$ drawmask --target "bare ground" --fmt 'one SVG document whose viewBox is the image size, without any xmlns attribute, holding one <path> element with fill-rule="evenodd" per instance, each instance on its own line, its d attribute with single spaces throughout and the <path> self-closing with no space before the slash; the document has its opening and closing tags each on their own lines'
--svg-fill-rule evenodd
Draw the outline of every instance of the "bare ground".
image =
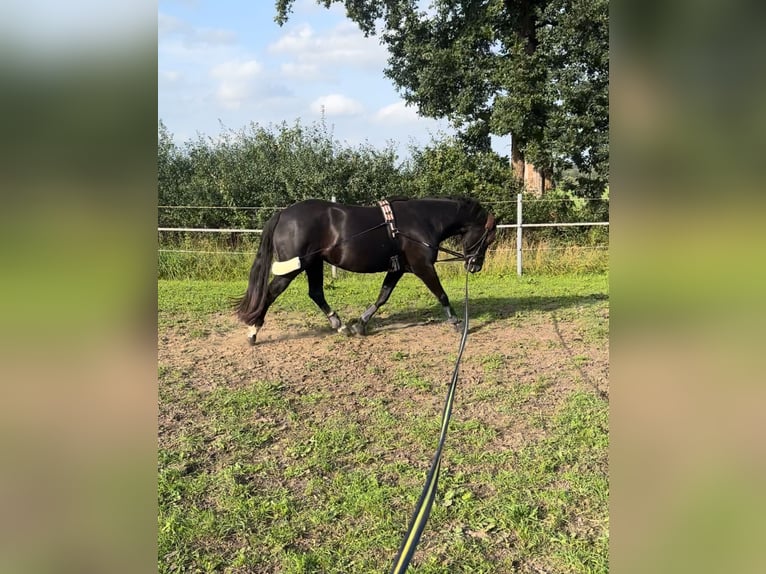
<svg viewBox="0 0 766 574">
<path fill-rule="evenodd" d="M 373 332 L 366 337 L 345 337 L 315 323 L 308 323 L 298 315 L 287 312 L 269 316 L 256 346 L 247 345 L 245 328 L 228 315 L 212 315 L 205 328 L 188 330 L 182 324 L 163 330 L 159 342 L 159 362 L 184 372 L 185 386 L 205 393 L 219 386 L 234 388 L 260 380 L 280 381 L 288 393 L 298 395 L 321 392 L 330 399 L 316 401 L 314 416 L 321 417 L 323 408 L 330 413 L 353 412 L 358 416 L 366 397 L 384 400 L 392 414 L 415 407 L 439 415 L 459 344 L 459 334 L 442 322 L 392 322 L 385 318 L 373 320 Z M 529 418 L 514 416 L 514 409 L 500 408 L 501 401 L 492 400 L 522 385 L 533 386 L 537 390 L 515 407 L 547 416 L 575 389 L 595 393 L 608 401 L 609 348 L 605 337 L 594 340 L 576 317 L 563 320 L 554 312 L 541 313 L 530 325 L 507 319 L 472 322 L 461 368 L 454 417 L 458 420 L 478 420 L 497 430 L 496 449 L 516 448 L 539 431 L 523 422 Z M 161 404 L 159 426 L 160 444 L 185 415 L 180 405 Z M 396 383 L 405 374 L 433 383 L 430 389 L 412 389 Z M 587 309 L 604 328 L 608 323 L 608 308 Z"/>
<path fill-rule="evenodd" d="M 200 321 L 182 319 L 160 329 L 158 362 L 176 373 L 159 410 L 159 447 L 171 448 L 188 425 L 205 416 L 188 397 L 200 397 L 219 389 L 246 389 L 256 381 L 273 381 L 298 416 L 268 421 L 278 433 L 258 455 L 282 467 L 289 463 L 285 454 L 293 446 L 295 427 L 326 418 L 346 417 L 363 428 L 368 420 L 372 428 L 381 405 L 395 420 L 406 420 L 416 412 L 432 423 L 439 420 L 461 335 L 442 321 L 420 321 L 415 314 L 401 313 L 388 316 L 383 312 L 371 322 L 372 331 L 367 337 L 348 337 L 334 333 L 317 313 L 308 317 L 291 311 L 270 314 L 255 347 L 247 344 L 245 327 L 227 314 L 208 315 Z M 568 306 L 540 306 L 524 312 L 507 309 L 471 321 L 466 350 L 463 357 L 452 423 L 478 423 L 477 428 L 490 429 L 491 439 L 481 447 L 486 452 L 518 451 L 544 438 L 547 419 L 553 418 L 573 392 L 591 393 L 609 402 L 608 302 L 586 297 Z M 438 436 L 435 430 L 431 444 L 413 444 L 411 449 L 389 448 L 373 435 L 364 447 L 379 463 L 402 461 L 414 468 L 426 469 Z M 496 531 L 489 551 L 494 564 L 518 555 L 516 534 Z M 304 477 L 275 474 L 268 477 L 295 493 L 305 492 Z M 549 571 L 544 559 L 529 556 L 516 570 L 523 573 Z M 595 538 L 592 524 L 582 523 L 578 511 L 569 526 L 587 541 Z M 421 543 L 423 555 L 447 555 L 434 546 L 440 543 L 434 536 Z M 481 497 L 493 497 L 492 484 L 471 484 L 472 492 Z M 461 449 L 457 428 L 450 429 L 447 450 Z M 383 483 L 395 484 L 398 478 L 384 473 L 377 477 Z M 315 540 L 295 540 L 296 548 L 316 546 Z M 397 430 L 393 440 L 406 445 L 409 439 Z M 398 512 L 405 517 L 410 510 L 405 504 Z M 486 536 L 486 532 L 468 532 L 467 536 Z M 206 464 L 215 466 L 221 463 L 210 459 Z M 272 566 L 257 571 L 273 572 Z M 412 483 L 414 493 L 420 484 Z"/>
</svg>

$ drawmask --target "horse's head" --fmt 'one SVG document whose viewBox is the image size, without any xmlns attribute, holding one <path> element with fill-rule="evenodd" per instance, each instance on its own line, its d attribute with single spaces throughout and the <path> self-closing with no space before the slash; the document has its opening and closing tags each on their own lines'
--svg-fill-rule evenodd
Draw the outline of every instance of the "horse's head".
<svg viewBox="0 0 766 574">
<path fill-rule="evenodd" d="M 482 270 L 487 248 L 495 240 L 496 234 L 496 221 L 493 213 L 482 212 L 482 218 L 469 225 L 463 235 L 463 251 L 465 259 L 465 268 L 472 273 Z"/>
</svg>

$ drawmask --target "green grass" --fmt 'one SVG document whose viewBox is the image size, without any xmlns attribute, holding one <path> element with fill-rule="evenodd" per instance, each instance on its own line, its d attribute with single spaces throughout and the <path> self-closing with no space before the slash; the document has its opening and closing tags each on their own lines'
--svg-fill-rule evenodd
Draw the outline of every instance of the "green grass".
<svg viewBox="0 0 766 574">
<path fill-rule="evenodd" d="M 608 289 L 608 274 L 525 275 L 519 278 L 513 273 L 479 273 L 470 277 L 470 320 L 480 322 L 488 318 L 508 315 L 509 309 L 525 312 L 554 311 L 563 307 L 566 313 L 578 313 L 570 309 L 571 303 L 589 298 L 605 300 Z M 231 313 L 233 308 L 233 300 L 243 294 L 248 284 L 246 278 L 235 281 L 192 280 L 159 280 L 158 285 L 158 307 L 161 326 L 187 321 L 212 313 Z M 383 274 L 366 275 L 344 273 L 336 280 L 325 277 L 325 294 L 330 305 L 345 317 L 358 317 L 379 294 Z M 422 282 L 410 273 L 401 279 L 386 305 L 379 312 L 380 316 L 407 313 L 413 318 L 441 318 L 442 312 L 438 303 Z M 325 323 L 315 304 L 309 299 L 306 275 L 300 274 L 272 306 L 273 312 L 290 311 L 315 315 L 321 325 Z M 465 278 L 461 275 L 442 277 L 442 284 L 457 312 L 461 314 Z M 523 313 L 517 319 L 526 321 L 530 318 Z M 602 322 L 597 322 L 596 328 L 603 328 Z"/>
<path fill-rule="evenodd" d="M 174 241 L 165 238 L 158 254 L 158 278 L 164 280 L 194 279 L 203 280 L 228 281 L 240 277 L 247 277 L 257 249 L 257 238 L 240 238 L 237 247 L 230 246 L 230 240 L 220 237 L 187 237 Z M 550 273 L 602 273 L 608 269 L 608 238 L 599 235 L 594 238 L 579 237 L 577 244 L 564 240 L 553 241 L 549 239 L 524 239 L 522 245 L 522 264 L 524 272 L 533 274 Z M 485 270 L 491 273 L 516 273 L 516 253 L 515 240 L 507 236 L 502 238 L 488 250 L 485 262 Z M 446 276 L 457 276 L 462 274 L 462 266 L 454 263 L 442 265 L 442 274 Z M 460 249 L 459 245 L 450 244 L 453 249 Z"/>
<path fill-rule="evenodd" d="M 202 390 L 188 384 L 190 368 L 158 364 L 160 411 L 182 410 L 182 422 L 161 437 L 158 458 L 158 563 L 160 572 L 352 573 L 388 571 L 422 485 L 439 429 L 439 413 L 392 411 L 389 401 L 379 396 L 359 396 L 356 411 L 327 414 L 333 395 L 319 387 L 301 395 L 287 381 L 261 380 L 255 371 L 247 384 Z M 498 413 L 539 432 L 516 448 L 498 447 L 499 432 L 490 421 L 458 417 L 451 423 L 437 499 L 410 572 L 421 574 L 468 572 L 519 572 L 608 573 L 608 403 L 585 387 L 571 391 L 551 409 L 523 408 L 547 391 L 555 374 L 539 374 L 502 392 L 481 385 L 460 388 L 456 407 L 489 400 Z M 532 325 L 555 319 L 582 334 L 583 344 L 604 346 L 608 331 L 603 318 L 608 290 L 606 273 L 521 277 L 495 273 L 470 277 L 472 326 L 490 321 Z M 159 334 L 180 327 L 203 338 L 221 323 L 210 319 L 231 309 L 228 300 L 244 291 L 245 282 L 159 281 Z M 444 383 L 417 369 L 416 355 L 394 350 L 389 355 L 391 391 L 415 398 L 443 395 Z M 346 318 L 359 315 L 377 295 L 381 276 L 344 276 L 327 286 L 328 301 Z M 404 277 L 381 314 L 414 318 L 441 318 L 441 308 L 416 278 Z M 529 341 L 502 352 L 490 352 L 473 358 L 488 381 L 497 381 L 522 363 Z M 326 321 L 307 296 L 305 280 L 299 278 L 277 302 L 272 311 L 288 318 L 303 312 L 319 326 Z M 456 308 L 460 306 L 464 278 L 457 276 L 443 280 Z M 580 350 L 570 358 L 573 368 L 586 366 L 589 354 Z M 372 365 L 367 372 L 383 375 Z"/>
</svg>

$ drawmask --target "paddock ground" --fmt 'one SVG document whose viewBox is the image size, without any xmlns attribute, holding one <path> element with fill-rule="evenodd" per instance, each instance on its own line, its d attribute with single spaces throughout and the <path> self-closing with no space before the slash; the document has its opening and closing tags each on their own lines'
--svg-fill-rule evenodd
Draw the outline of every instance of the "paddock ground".
<svg viewBox="0 0 766 574">
<path fill-rule="evenodd" d="M 229 312 L 186 313 L 166 312 L 160 303 L 159 362 L 159 567 L 162 572 L 352 572 L 387 571 L 398 547 L 435 448 L 441 411 L 460 338 L 432 308 L 416 310 L 403 306 L 380 310 L 367 337 L 346 337 L 332 332 L 321 315 L 283 308 L 269 315 L 255 347 L 247 345 L 244 329 Z M 475 305 L 442 467 L 439 494 L 410 572 L 608 572 L 608 485 L 609 310 L 606 280 L 599 287 L 566 288 L 566 294 L 552 297 L 485 297 Z"/>
</svg>

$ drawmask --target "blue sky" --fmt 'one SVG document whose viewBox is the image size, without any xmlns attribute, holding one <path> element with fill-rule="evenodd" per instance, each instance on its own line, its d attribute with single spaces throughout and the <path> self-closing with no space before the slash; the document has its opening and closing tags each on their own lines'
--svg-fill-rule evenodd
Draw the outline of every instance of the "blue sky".
<svg viewBox="0 0 766 574">
<path fill-rule="evenodd" d="M 393 140 L 401 156 L 406 155 L 409 144 L 424 146 L 434 137 L 453 133 L 446 121 L 418 117 L 415 108 L 407 107 L 383 73 L 388 55 L 376 37 L 366 38 L 346 16 L 343 7 L 335 4 L 329 11 L 312 0 L 296 0 L 290 20 L 283 28 L 274 23 L 275 9 L 273 0 L 160 0 L 158 8 L 158 114 L 178 143 L 195 137 L 197 132 L 213 137 L 221 132 L 221 122 L 226 128 L 239 129 L 253 122 L 265 126 L 298 120 L 305 124 L 320 120 L 322 111 L 335 139 L 353 146 L 365 143 L 381 148 Z"/>
</svg>

